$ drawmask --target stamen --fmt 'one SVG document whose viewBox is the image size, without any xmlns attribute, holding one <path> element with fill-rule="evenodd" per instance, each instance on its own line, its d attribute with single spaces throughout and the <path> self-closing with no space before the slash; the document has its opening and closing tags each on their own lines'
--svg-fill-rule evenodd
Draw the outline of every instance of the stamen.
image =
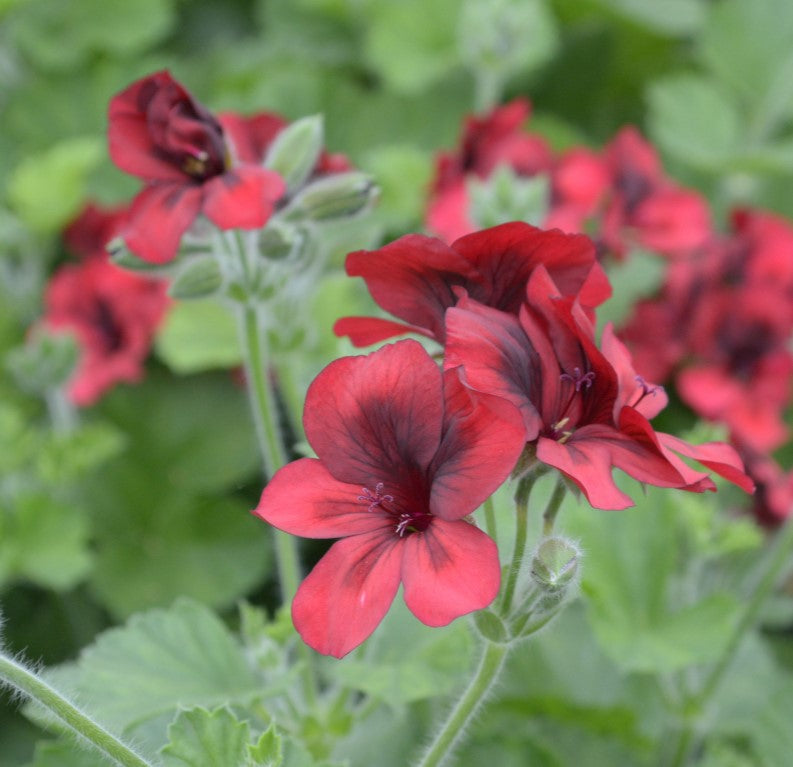
<svg viewBox="0 0 793 767">
<path fill-rule="evenodd" d="M 361 487 L 362 495 L 358 496 L 358 500 L 369 503 L 368 510 L 370 513 L 376 508 L 381 506 L 385 502 L 393 503 L 394 499 L 392 495 L 388 494 L 383 494 L 384 484 L 380 482 L 376 485 L 374 494 L 366 487 Z"/>
<path fill-rule="evenodd" d="M 560 376 L 560 380 L 566 380 L 574 384 L 575 391 L 579 393 L 584 385 L 587 389 L 591 388 L 595 378 L 595 374 L 594 371 L 590 371 L 583 375 L 580 368 L 576 366 L 572 375 L 568 373 L 562 373 Z"/>
<path fill-rule="evenodd" d="M 656 385 L 649 385 L 642 376 L 636 374 L 635 379 L 641 389 L 638 397 L 631 407 L 636 407 L 645 397 L 649 395 L 654 397 L 663 387 Z"/>
</svg>

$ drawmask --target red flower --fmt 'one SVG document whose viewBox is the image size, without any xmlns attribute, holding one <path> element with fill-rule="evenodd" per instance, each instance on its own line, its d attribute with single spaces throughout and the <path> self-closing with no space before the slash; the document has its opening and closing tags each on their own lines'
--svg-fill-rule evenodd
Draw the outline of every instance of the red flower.
<svg viewBox="0 0 793 767">
<path fill-rule="evenodd" d="M 74 220 L 64 230 L 63 239 L 67 247 L 71 252 L 84 258 L 106 258 L 106 246 L 123 228 L 127 218 L 128 211 L 126 206 L 111 208 L 101 207 L 89 202 Z"/>
<path fill-rule="evenodd" d="M 535 446 L 537 460 L 555 467 L 575 482 L 594 507 L 620 509 L 633 504 L 630 498 L 616 487 L 610 472 L 616 466 L 640 481 L 655 485 L 700 491 L 715 488 L 706 475 L 689 469 L 677 456 L 676 452 L 692 457 L 747 489 L 752 488 L 734 451 L 726 445 L 707 445 L 696 448 L 666 435 L 656 433 L 648 421 L 665 403 L 665 394 L 636 376 L 624 347 L 606 329 L 603 354 L 595 347 L 593 325 L 574 299 L 562 296 L 542 266 L 534 271 L 529 281 L 526 303 L 517 317 L 464 299 L 447 313 L 446 368 L 462 367 L 462 381 L 475 390 L 502 398 L 521 411 L 527 441 Z"/>
<path fill-rule="evenodd" d="M 754 498 L 753 512 L 760 523 L 769 526 L 778 525 L 785 521 L 793 512 L 793 471 L 784 471 L 774 459 L 766 455 L 749 451 L 741 450 L 745 457 L 748 472 L 757 484 L 757 491 Z"/>
<path fill-rule="evenodd" d="M 82 352 L 77 371 L 69 386 L 69 396 L 75 404 L 83 406 L 93 404 L 108 389 L 118 382 L 133 382 L 142 378 L 143 362 L 149 351 L 153 334 L 168 305 L 165 285 L 124 271 L 105 260 L 91 258 L 79 264 L 64 266 L 53 275 L 46 291 L 44 324 L 54 329 L 69 329 L 75 333 Z"/>
<path fill-rule="evenodd" d="M 181 236 L 201 212 L 222 229 L 236 228 L 255 229 L 263 226 L 271 215 L 274 203 L 283 193 L 284 185 L 280 176 L 251 162 L 232 164 L 223 129 L 219 121 L 166 72 L 158 72 L 134 83 L 111 100 L 109 108 L 109 144 L 111 157 L 119 168 L 146 181 L 146 185 L 133 201 L 124 237 L 129 247 L 143 259 L 155 263 L 167 262 L 175 256 Z"/>
<path fill-rule="evenodd" d="M 448 246 L 438 239 L 415 234 L 405 236 L 377 250 L 353 252 L 347 257 L 346 268 L 349 276 L 363 276 L 372 295 L 380 306 L 408 324 L 403 324 L 375 318 L 351 317 L 340 319 L 333 328 L 338 335 L 349 335 L 354 345 L 363 346 L 406 332 L 417 332 L 443 343 L 445 338 L 444 319 L 446 310 L 465 294 L 486 305 L 517 314 L 525 295 L 525 286 L 532 272 L 540 265 L 545 266 L 565 295 L 578 295 L 582 304 L 591 307 L 599 305 L 611 294 L 608 280 L 597 262 L 591 241 L 581 235 L 567 235 L 557 231 L 543 231 L 522 222 L 512 222 L 464 236 Z"/>
<path fill-rule="evenodd" d="M 469 176 L 486 180 L 499 165 L 507 165 L 520 176 L 533 176 L 551 167 L 551 152 L 542 137 L 525 133 L 521 128 L 530 115 L 530 104 L 527 100 L 517 99 L 483 116 L 471 116 L 466 119 L 458 148 L 451 152 L 442 153 L 438 156 L 427 216 L 427 228 L 450 242 L 476 229 L 468 217 L 468 196 L 465 183 Z"/>
<path fill-rule="evenodd" d="M 443 374 L 416 341 L 402 341 L 364 357 L 346 357 L 332 363 L 314 380 L 307 395 L 304 420 L 307 437 L 320 459 L 301 459 L 279 470 L 263 492 L 255 514 L 289 533 L 316 538 L 339 538 L 300 586 L 292 607 L 294 625 L 305 641 L 319 652 L 342 657 L 368 637 L 386 613 L 402 582 L 407 606 L 425 625 L 440 626 L 490 603 L 498 591 L 500 576 L 498 553 L 494 542 L 466 518 L 507 478 L 523 446 L 522 431 L 516 424 L 497 420 L 486 409 L 477 407 L 454 373 Z"/>
</svg>

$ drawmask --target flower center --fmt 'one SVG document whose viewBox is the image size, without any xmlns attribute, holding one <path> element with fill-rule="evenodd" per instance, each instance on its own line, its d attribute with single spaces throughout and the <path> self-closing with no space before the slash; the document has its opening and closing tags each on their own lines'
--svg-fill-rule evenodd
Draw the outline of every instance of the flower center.
<svg viewBox="0 0 793 767">
<path fill-rule="evenodd" d="M 396 501 L 393 495 L 384 493 L 384 483 L 378 482 L 373 493 L 368 487 L 362 487 L 358 500 L 368 504 L 367 512 L 374 512 L 378 510 L 386 513 L 390 518 L 394 526 L 394 531 L 398 537 L 403 538 L 410 533 L 423 532 L 428 528 L 432 520 L 432 514 L 425 510 L 406 509 Z"/>
</svg>

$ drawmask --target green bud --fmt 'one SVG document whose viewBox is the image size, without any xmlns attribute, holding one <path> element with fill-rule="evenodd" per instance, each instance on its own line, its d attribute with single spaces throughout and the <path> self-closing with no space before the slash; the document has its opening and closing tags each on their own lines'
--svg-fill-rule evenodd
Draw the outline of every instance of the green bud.
<svg viewBox="0 0 793 767">
<path fill-rule="evenodd" d="M 548 214 L 550 200 L 549 179 L 544 175 L 529 178 L 519 177 L 509 166 L 503 165 L 497 168 L 487 180 L 472 179 L 467 183 L 471 202 L 470 209 L 473 220 L 480 226 L 485 228 L 511 221 L 523 221 L 535 225 L 541 225 Z"/>
<path fill-rule="evenodd" d="M 291 195 L 305 183 L 318 161 L 324 142 L 324 128 L 322 115 L 315 115 L 295 121 L 278 134 L 272 144 L 264 161 L 265 167 L 278 173 L 283 179 L 287 188 L 287 193 Z"/>
<path fill-rule="evenodd" d="M 480 634 L 487 640 L 498 643 L 506 643 L 509 639 L 509 634 L 502 620 L 493 612 L 487 609 L 483 609 L 475 612 L 473 615 L 475 625 Z"/>
<path fill-rule="evenodd" d="M 288 225 L 281 224 L 272 220 L 259 234 L 258 247 L 260 254 L 269 260 L 277 261 L 285 259 L 293 255 L 302 248 L 305 240 L 305 234 Z"/>
<path fill-rule="evenodd" d="M 119 267 L 129 271 L 153 274 L 167 272 L 167 266 L 159 264 L 153 264 L 140 258 L 128 248 L 125 241 L 121 237 L 116 237 L 107 244 L 106 250 L 112 263 Z"/>
<path fill-rule="evenodd" d="M 61 386 L 69 380 L 78 362 L 79 350 L 76 338 L 70 333 L 59 332 L 55 333 L 40 328 L 25 344 L 10 351 L 6 357 L 6 365 L 22 389 L 32 393 L 41 394 Z"/>
<path fill-rule="evenodd" d="M 368 174 L 356 171 L 332 174 L 313 182 L 302 190 L 291 203 L 285 215 L 291 218 L 304 218 L 319 222 L 351 217 L 362 212 L 373 205 L 379 194 L 379 188 Z"/>
<path fill-rule="evenodd" d="M 197 258 L 188 262 L 185 266 L 176 276 L 169 287 L 168 294 L 172 297 L 178 299 L 191 299 L 207 297 L 217 292 L 224 280 L 217 260 L 212 256 Z"/>
<path fill-rule="evenodd" d="M 564 590 L 573 583 L 577 575 L 579 562 L 581 554 L 580 549 L 568 540 L 560 537 L 550 537 L 541 542 L 532 560 L 531 573 L 533 579 L 540 587 L 549 592 L 559 592 Z"/>
</svg>

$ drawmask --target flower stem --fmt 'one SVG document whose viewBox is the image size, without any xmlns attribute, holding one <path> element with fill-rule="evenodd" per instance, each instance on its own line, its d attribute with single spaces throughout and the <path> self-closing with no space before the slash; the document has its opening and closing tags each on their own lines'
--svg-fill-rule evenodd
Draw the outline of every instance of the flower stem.
<svg viewBox="0 0 793 767">
<path fill-rule="evenodd" d="M 707 676 L 700 692 L 684 704 L 689 711 L 702 712 L 717 690 L 730 666 L 745 636 L 753 627 L 764 604 L 773 591 L 793 556 L 793 518 L 789 518 L 778 534 L 767 566 L 731 635 L 725 651 Z M 698 721 L 689 717 L 680 731 L 672 767 L 681 767 L 686 763 L 696 731 Z"/>
<path fill-rule="evenodd" d="M 71 703 L 52 687 L 17 661 L 0 652 L 0 680 L 41 704 L 54 714 L 73 731 L 91 744 L 115 764 L 125 767 L 153 767 L 153 765 Z"/>
<path fill-rule="evenodd" d="M 528 524 L 528 503 L 533 481 L 533 477 L 524 477 L 519 480 L 515 495 L 516 513 L 516 530 L 512 561 L 509 569 L 501 605 L 501 614 L 505 616 L 509 613 L 517 581 L 521 568 L 526 545 Z"/>
<path fill-rule="evenodd" d="M 494 541 L 497 541 L 497 526 L 495 514 L 494 504 L 491 496 L 486 499 L 484 503 L 485 523 L 485 527 L 488 534 Z"/>
<path fill-rule="evenodd" d="M 446 758 L 450 756 L 456 743 L 459 739 L 478 708 L 484 701 L 498 677 L 509 649 L 508 646 L 485 641 L 478 669 L 433 740 L 432 744 L 417 763 L 415 767 L 435 767 L 443 763 Z"/>
<path fill-rule="evenodd" d="M 558 480 L 547 506 L 543 514 L 543 535 L 546 537 L 552 534 L 556 517 L 562 502 L 566 494 L 566 486 L 564 481 L 560 475 Z"/>
</svg>

